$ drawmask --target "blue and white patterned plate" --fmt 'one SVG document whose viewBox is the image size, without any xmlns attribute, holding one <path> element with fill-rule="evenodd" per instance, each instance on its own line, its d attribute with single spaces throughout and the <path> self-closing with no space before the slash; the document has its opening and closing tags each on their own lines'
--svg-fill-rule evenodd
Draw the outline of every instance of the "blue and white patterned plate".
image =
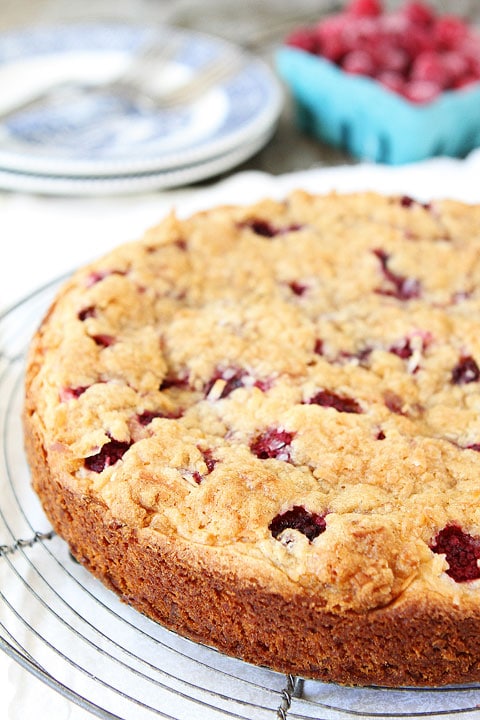
<svg viewBox="0 0 480 720">
<path fill-rule="evenodd" d="M 94 177 L 147 172 L 160 172 L 203 162 L 238 149 L 242 144 L 269 132 L 275 125 L 281 109 L 282 97 L 279 84 L 266 64 L 250 55 L 245 55 L 245 61 L 239 70 L 226 78 L 190 105 L 168 109 L 145 107 L 108 93 L 69 95 L 68 102 L 51 102 L 0 119 L 0 168 L 7 171 L 81 177 Z M 132 59 L 146 44 L 167 42 L 173 35 L 178 36 L 178 46 L 174 56 L 161 71 L 166 81 L 175 85 L 193 76 L 203 66 L 239 49 L 223 40 L 202 34 L 170 28 L 152 28 L 120 24 L 95 24 L 37 28 L 0 36 L 0 114 L 34 89 L 68 81 L 103 83 L 122 75 Z"/>
<path fill-rule="evenodd" d="M 8 190 L 48 195 L 77 196 L 93 196 L 124 195 L 176 188 L 217 176 L 240 164 L 260 150 L 269 140 L 273 131 L 269 131 L 226 153 L 195 163 L 162 171 L 142 172 L 129 174 L 107 175 L 92 177 L 75 175 L 66 176 L 28 173 L 7 170 L 0 168 L 0 187 Z"/>
</svg>

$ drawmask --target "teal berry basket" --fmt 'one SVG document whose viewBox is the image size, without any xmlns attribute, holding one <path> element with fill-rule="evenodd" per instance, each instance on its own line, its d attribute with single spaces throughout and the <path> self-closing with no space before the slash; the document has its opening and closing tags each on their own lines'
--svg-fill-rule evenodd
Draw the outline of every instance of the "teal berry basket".
<svg viewBox="0 0 480 720">
<path fill-rule="evenodd" d="M 480 144 L 480 83 L 460 90 L 444 92 L 438 99 L 423 105 L 413 104 L 369 77 L 347 74 L 329 61 L 296 48 L 285 46 L 276 51 L 276 69 L 291 91 L 296 108 L 298 126 L 304 131 L 323 141 L 346 150 L 353 155 L 362 159 L 392 165 L 399 165 L 423 160 L 435 156 L 463 157 Z"/>
</svg>

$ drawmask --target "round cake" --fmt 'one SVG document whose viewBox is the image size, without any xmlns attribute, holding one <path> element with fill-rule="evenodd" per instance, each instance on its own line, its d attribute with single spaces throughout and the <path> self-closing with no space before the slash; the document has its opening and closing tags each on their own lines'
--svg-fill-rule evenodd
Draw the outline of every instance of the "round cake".
<svg viewBox="0 0 480 720">
<path fill-rule="evenodd" d="M 264 200 L 250 207 L 218 207 L 181 221 L 173 214 L 137 242 L 125 245 L 78 272 L 63 287 L 31 343 L 26 378 L 25 439 L 35 489 L 55 530 L 67 541 L 74 556 L 127 603 L 172 630 L 238 658 L 285 673 L 343 683 L 394 686 L 437 685 L 480 681 L 480 207 L 444 200 L 423 204 L 408 197 L 385 197 L 372 193 L 316 196 L 297 190 L 282 201 Z"/>
</svg>

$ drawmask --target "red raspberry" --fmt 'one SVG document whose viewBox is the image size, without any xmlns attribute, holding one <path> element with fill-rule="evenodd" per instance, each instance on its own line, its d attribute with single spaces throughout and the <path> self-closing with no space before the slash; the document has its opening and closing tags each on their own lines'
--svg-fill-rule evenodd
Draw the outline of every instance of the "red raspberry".
<svg viewBox="0 0 480 720">
<path fill-rule="evenodd" d="M 354 399 L 346 396 L 340 395 L 328 390 L 321 390 L 308 400 L 306 404 L 313 404 L 328 408 L 333 408 L 338 412 L 361 414 L 363 411 L 359 403 Z"/>
<path fill-rule="evenodd" d="M 356 352 L 344 351 L 340 351 L 336 359 L 340 363 L 344 364 L 343 360 L 348 362 L 352 361 L 356 364 L 364 367 L 368 365 L 368 362 L 373 349 L 373 348 L 366 346 L 367 347 L 359 348 Z"/>
<path fill-rule="evenodd" d="M 386 406 L 392 413 L 404 416 L 405 412 L 403 411 L 404 403 L 403 399 L 397 394 L 390 390 L 386 390 L 384 394 L 384 401 Z"/>
<path fill-rule="evenodd" d="M 444 66 L 441 56 L 431 51 L 426 51 L 419 54 L 413 63 L 411 73 L 411 79 L 415 81 L 434 83 L 442 88 L 448 87 L 449 81 L 449 75 Z"/>
<path fill-rule="evenodd" d="M 391 346 L 388 351 L 396 355 L 402 359 L 408 359 L 412 356 L 413 352 L 410 342 L 410 338 L 405 338 L 405 339 Z"/>
<path fill-rule="evenodd" d="M 478 579 L 480 578 L 480 568 L 478 562 L 480 558 L 480 538 L 471 535 L 463 531 L 461 527 L 455 524 L 449 524 L 440 531 L 435 538 L 433 544 L 429 547 L 434 553 L 441 554 L 445 554 L 449 567 L 446 572 L 451 577 L 457 582 L 466 582 Z"/>
<path fill-rule="evenodd" d="M 467 60 L 469 64 L 469 69 L 475 73 L 480 67 L 480 38 L 473 35 L 469 35 L 464 39 L 456 50 L 457 53 Z"/>
<path fill-rule="evenodd" d="M 324 57 L 342 68 L 346 73 L 374 77 L 390 90 L 400 94 L 413 103 L 422 104 L 433 101 L 446 89 L 463 87 L 480 79 L 480 40 L 473 34 L 464 20 L 453 15 L 438 16 L 435 8 L 420 0 L 408 0 L 400 11 L 384 13 L 382 0 L 349 0 L 346 10 L 321 21 L 315 28 L 298 28 L 287 37 L 287 44 Z M 271 237 L 280 231 L 266 223 L 257 223 L 256 232 Z"/>
<path fill-rule="evenodd" d="M 342 39 L 338 37 L 333 36 L 323 39 L 321 45 L 321 50 L 320 54 L 324 57 L 332 62 L 336 63 L 341 60 L 345 52 L 345 46 Z"/>
<path fill-rule="evenodd" d="M 405 34 L 410 25 L 408 18 L 403 14 L 399 12 L 388 14 L 384 15 L 377 21 L 381 34 L 392 42 L 398 43 L 398 38 Z"/>
<path fill-rule="evenodd" d="M 227 368 L 225 369 L 216 371 L 213 376 L 208 382 L 205 388 L 205 397 L 207 397 L 218 380 L 224 380 L 225 383 L 217 399 L 224 399 L 237 389 L 245 386 L 245 382 L 249 374 L 244 370 L 240 368 Z"/>
<path fill-rule="evenodd" d="M 103 445 L 97 454 L 85 458 L 84 463 L 86 468 L 91 471 L 98 473 L 102 472 L 105 468 L 114 464 L 123 457 L 123 456 L 131 446 L 132 443 L 128 442 L 121 442 L 111 438 L 110 441 Z"/>
<path fill-rule="evenodd" d="M 405 81 L 402 75 L 399 73 L 391 71 L 386 71 L 377 75 L 377 80 L 390 90 L 399 94 L 403 94 L 405 85 Z"/>
<path fill-rule="evenodd" d="M 392 40 L 376 44 L 372 49 L 372 55 L 376 64 L 377 74 L 384 71 L 391 71 L 397 73 L 402 73 L 407 70 L 409 63 L 409 56 L 405 50 L 392 44 Z"/>
<path fill-rule="evenodd" d="M 434 82 L 424 81 L 413 81 L 406 83 L 404 88 L 403 95 L 409 100 L 414 103 L 422 104 L 430 102 L 438 98 L 442 91 L 442 87 Z"/>
<path fill-rule="evenodd" d="M 461 81 L 469 75 L 469 63 L 467 58 L 457 52 L 449 51 L 442 54 L 442 62 L 444 69 L 449 81 L 449 85 L 453 85 L 459 80 Z"/>
<path fill-rule="evenodd" d="M 342 67 L 344 71 L 351 74 L 366 75 L 373 76 L 375 69 L 375 64 L 370 54 L 363 50 L 351 50 L 345 57 L 342 63 Z"/>
<path fill-rule="evenodd" d="M 435 11 L 425 3 L 421 2 L 414 1 L 406 3 L 403 9 L 403 12 L 410 21 L 416 25 L 420 25 L 427 26 L 431 25 L 435 18 Z"/>
<path fill-rule="evenodd" d="M 381 249 L 375 249 L 373 252 L 380 261 L 382 272 L 388 285 L 386 288 L 377 288 L 376 292 L 382 295 L 394 297 L 400 300 L 404 301 L 419 297 L 421 293 L 421 287 L 418 279 L 400 275 L 392 271 L 389 266 L 390 255 Z M 409 202 L 415 202 L 408 197 Z"/>
<path fill-rule="evenodd" d="M 412 61 L 415 58 L 421 53 L 425 51 L 430 51 L 434 49 L 434 47 L 431 34 L 428 28 L 412 25 L 410 25 L 402 35 L 398 39 L 399 44 L 408 54 Z"/>
<path fill-rule="evenodd" d="M 347 7 L 347 12 L 353 15 L 362 17 L 367 16 L 376 17 L 382 14 L 383 8 L 380 0 L 351 0 Z"/>
<path fill-rule="evenodd" d="M 369 52 L 378 40 L 379 31 L 378 30 L 378 21 L 370 17 L 361 17 L 357 18 L 352 16 L 346 20 L 342 29 L 342 37 L 347 51 L 357 50 L 361 50 Z"/>
<path fill-rule="evenodd" d="M 212 472 L 216 465 L 219 461 L 213 457 L 213 451 L 209 448 L 202 450 L 200 447 L 199 449 L 202 454 L 205 464 L 206 464 L 208 473 Z"/>
<path fill-rule="evenodd" d="M 455 16 L 449 15 L 445 15 L 437 19 L 433 28 L 433 36 L 436 46 L 440 49 L 454 50 L 458 48 L 462 42 L 467 36 L 469 32 L 467 24 L 461 19 Z"/>
<path fill-rule="evenodd" d="M 166 376 L 160 385 L 159 390 L 162 391 L 168 390 L 174 388 L 188 388 L 189 384 L 189 378 L 187 377 L 177 376 L 173 374 Z"/>
<path fill-rule="evenodd" d="M 479 77 L 471 74 L 465 76 L 454 81 L 452 85 L 453 89 L 460 89 L 479 82 Z"/>
<path fill-rule="evenodd" d="M 91 336 L 94 341 L 99 347 L 104 348 L 108 347 L 114 344 L 116 340 L 113 336 L 106 334 L 99 334 Z"/>
<path fill-rule="evenodd" d="M 278 538 L 281 533 L 286 529 L 293 529 L 297 530 L 306 536 L 310 542 L 326 530 L 326 526 L 325 515 L 321 515 L 317 513 L 311 512 L 302 506 L 294 506 L 292 509 L 277 515 L 270 523 L 269 528 L 274 538 Z"/>
<path fill-rule="evenodd" d="M 292 281 L 288 283 L 288 285 L 291 290 L 295 295 L 300 296 L 304 295 L 305 293 L 308 289 L 308 285 L 306 285 L 298 281 Z"/>
<path fill-rule="evenodd" d="M 86 281 L 86 286 L 90 287 L 97 283 L 101 281 L 110 275 L 118 275 L 125 276 L 126 272 L 124 271 L 112 269 L 112 270 L 95 271 L 89 274 Z"/>
<path fill-rule="evenodd" d="M 257 219 L 253 218 L 244 222 L 239 226 L 251 229 L 254 233 L 263 237 L 270 238 L 290 232 L 293 232 L 301 229 L 300 225 L 295 224 L 282 227 L 274 227 L 270 221 L 262 219 Z"/>
<path fill-rule="evenodd" d="M 150 411 L 146 410 L 140 414 L 137 414 L 136 418 L 140 425 L 144 426 L 148 426 L 155 418 L 176 419 L 182 416 L 182 411 L 168 412 L 166 413 L 162 411 Z"/>
<path fill-rule="evenodd" d="M 59 393 L 60 401 L 63 402 L 67 402 L 70 400 L 75 399 L 79 397 L 87 390 L 89 386 L 79 386 L 75 387 L 66 387 L 61 389 Z"/>
<path fill-rule="evenodd" d="M 291 460 L 291 443 L 294 437 L 294 434 L 278 428 L 270 428 L 253 440 L 250 446 L 251 451 L 260 459 L 276 458 L 287 462 Z"/>
<path fill-rule="evenodd" d="M 314 353 L 319 355 L 323 355 L 324 349 L 324 345 L 323 340 L 319 339 L 315 339 L 314 349 Z"/>
<path fill-rule="evenodd" d="M 285 43 L 290 46 L 298 48 L 310 53 L 316 53 L 317 49 L 317 39 L 315 34 L 310 28 L 299 28 L 290 33 L 286 38 Z"/>
<path fill-rule="evenodd" d="M 463 384 L 467 384 L 473 382 L 477 382 L 480 378 L 480 369 L 472 356 L 463 355 L 460 358 L 456 366 L 453 368 L 452 373 L 451 382 L 458 385 Z"/>
<path fill-rule="evenodd" d="M 348 49 L 343 36 L 345 25 L 345 19 L 341 16 L 334 16 L 323 21 L 316 27 L 317 45 L 317 53 L 334 62 L 340 61 L 343 56 Z"/>
<path fill-rule="evenodd" d="M 91 305 L 91 306 L 86 307 L 79 311 L 77 316 L 79 320 L 83 322 L 87 319 L 92 317 L 96 317 L 96 315 L 97 311 L 95 306 Z"/>
</svg>

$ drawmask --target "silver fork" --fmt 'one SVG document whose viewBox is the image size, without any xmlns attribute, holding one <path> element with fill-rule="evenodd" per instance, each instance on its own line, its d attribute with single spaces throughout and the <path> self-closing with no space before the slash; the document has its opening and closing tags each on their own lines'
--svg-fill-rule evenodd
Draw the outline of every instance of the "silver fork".
<svg viewBox="0 0 480 720">
<path fill-rule="evenodd" d="M 174 34 L 165 42 L 161 44 L 161 38 L 156 38 L 154 42 L 149 42 L 136 54 L 124 72 L 118 77 L 103 83 L 84 81 L 67 80 L 39 90 L 2 111 L 0 109 L 0 120 L 6 121 L 17 114 L 42 106 L 50 100 L 60 99 L 64 100 L 67 94 L 76 95 L 86 93 L 118 94 L 133 99 L 141 92 L 141 85 L 150 74 L 161 69 L 174 57 L 182 42 L 181 34 Z"/>
<path fill-rule="evenodd" d="M 136 55 L 124 73 L 119 77 L 104 83 L 97 83 L 66 81 L 40 91 L 0 113 L 0 121 L 8 120 L 16 114 L 40 107 L 53 100 L 65 102 L 68 96 L 86 94 L 110 94 L 124 97 L 141 106 L 166 109 L 191 103 L 203 95 L 209 89 L 227 79 L 240 69 L 245 62 L 245 58 L 241 52 L 231 52 L 225 56 L 221 56 L 209 62 L 185 82 L 175 89 L 166 91 L 155 87 L 152 78 L 160 70 L 174 57 L 182 42 L 182 34 L 172 35 L 164 45 L 150 44 Z"/>
<path fill-rule="evenodd" d="M 139 97 L 149 102 L 156 108 L 167 109 L 189 104 L 194 102 L 212 88 L 223 83 L 240 70 L 246 64 L 246 59 L 241 52 L 232 52 L 227 55 L 219 57 L 211 61 L 194 73 L 192 77 L 177 88 L 165 92 L 160 89 L 150 88 L 148 81 L 141 83 Z"/>
</svg>

